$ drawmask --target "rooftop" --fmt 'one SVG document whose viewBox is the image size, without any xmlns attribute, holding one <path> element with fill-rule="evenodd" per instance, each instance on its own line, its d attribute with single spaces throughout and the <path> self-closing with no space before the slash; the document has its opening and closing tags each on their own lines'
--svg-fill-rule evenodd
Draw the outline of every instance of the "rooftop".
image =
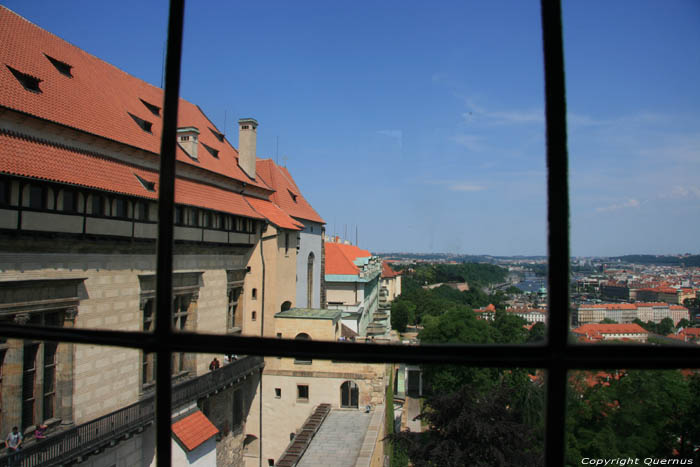
<svg viewBox="0 0 700 467">
<path fill-rule="evenodd" d="M 336 321 L 340 319 L 343 312 L 339 310 L 321 309 L 299 308 L 292 308 L 288 310 L 279 312 L 275 314 L 276 318 L 310 319 L 324 319 Z"/>
<path fill-rule="evenodd" d="M 364 413 L 364 411 L 354 410 L 349 411 L 333 410 L 326 418 L 299 462 L 297 467 L 324 467 L 328 466 L 341 467 L 354 467 L 357 462 L 373 413 Z"/>
<path fill-rule="evenodd" d="M 185 447 L 188 451 L 192 451 L 218 433 L 219 431 L 205 415 L 201 411 L 197 410 L 191 414 L 172 424 L 172 433 Z"/>
</svg>

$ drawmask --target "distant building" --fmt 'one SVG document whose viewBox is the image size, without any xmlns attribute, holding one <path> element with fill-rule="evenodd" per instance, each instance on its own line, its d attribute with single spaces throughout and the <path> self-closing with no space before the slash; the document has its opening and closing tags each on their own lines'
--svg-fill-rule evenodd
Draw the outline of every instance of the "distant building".
<svg viewBox="0 0 700 467">
<path fill-rule="evenodd" d="M 367 327 L 373 320 L 378 308 L 379 285 L 381 270 L 381 263 L 379 258 L 372 256 L 370 252 L 353 245 L 336 242 L 325 242 L 325 276 L 328 308 L 343 311 L 341 322 L 361 336 L 367 336 Z"/>
<path fill-rule="evenodd" d="M 401 278 L 402 280 L 401 272 L 395 272 L 387 261 L 382 261 L 382 269 L 380 285 L 380 304 L 388 304 L 401 294 Z"/>
<path fill-rule="evenodd" d="M 632 341 L 642 343 L 646 342 L 648 335 L 648 331 L 636 324 L 585 324 L 571 331 L 579 337 L 579 341 L 584 342 L 591 343 L 611 340 Z"/>
<path fill-rule="evenodd" d="M 667 318 L 672 319 L 675 326 L 682 319 L 690 319 L 689 311 L 686 307 L 659 302 L 651 303 L 619 303 L 597 304 L 582 304 L 578 306 L 577 311 L 578 324 L 597 323 L 606 319 L 612 320 L 618 323 L 631 323 L 637 319 L 646 322 L 650 321 L 658 323 Z"/>
</svg>

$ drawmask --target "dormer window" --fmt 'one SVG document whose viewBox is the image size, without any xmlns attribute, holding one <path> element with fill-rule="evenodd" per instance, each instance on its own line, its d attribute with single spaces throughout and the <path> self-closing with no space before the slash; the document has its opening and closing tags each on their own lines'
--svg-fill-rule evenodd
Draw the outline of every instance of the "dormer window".
<svg viewBox="0 0 700 467">
<path fill-rule="evenodd" d="M 219 151 L 203 143 L 202 144 L 213 157 L 218 159 L 219 157 Z"/>
<path fill-rule="evenodd" d="M 142 129 L 143 130 L 149 133 L 152 133 L 152 123 L 138 117 L 130 113 L 128 113 L 132 118 Z"/>
<path fill-rule="evenodd" d="M 74 77 L 71 72 L 72 66 L 62 61 L 56 59 L 46 54 L 44 54 L 47 58 L 61 74 L 70 78 Z"/>
<path fill-rule="evenodd" d="M 136 174 L 134 174 L 135 176 L 145 189 L 151 192 L 155 192 L 155 182 L 152 182 L 145 179 Z"/>
<path fill-rule="evenodd" d="M 42 93 L 42 91 L 39 87 L 39 83 L 43 80 L 17 70 L 13 68 L 8 65 L 6 65 L 15 77 L 26 90 L 38 93 Z"/>
<path fill-rule="evenodd" d="M 159 107 L 148 102 L 142 99 L 139 99 L 150 112 L 156 116 L 160 117 L 160 107 Z"/>
<path fill-rule="evenodd" d="M 225 141 L 224 140 L 225 135 L 211 128 L 209 128 L 213 135 L 221 142 Z"/>
<path fill-rule="evenodd" d="M 297 200 L 297 195 L 290 190 L 288 190 L 289 193 L 292 198 L 292 199 L 296 204 Z"/>
</svg>

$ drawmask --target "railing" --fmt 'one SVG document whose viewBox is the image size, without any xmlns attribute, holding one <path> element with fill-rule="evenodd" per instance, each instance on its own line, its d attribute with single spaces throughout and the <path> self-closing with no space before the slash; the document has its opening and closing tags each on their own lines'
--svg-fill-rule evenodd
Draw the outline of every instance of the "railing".
<svg viewBox="0 0 700 467">
<path fill-rule="evenodd" d="M 155 412 L 154 393 L 146 395 L 143 400 L 91 421 L 58 433 L 38 442 L 27 445 L 18 453 L 0 456 L 0 467 L 33 467 L 63 464 L 72 459 L 89 455 L 108 444 L 115 445 L 118 440 L 134 432 L 139 432 L 154 420 Z M 209 395 L 234 384 L 243 377 L 264 366 L 263 357 L 245 357 L 218 369 L 175 385 L 172 397 L 173 408 Z"/>
</svg>

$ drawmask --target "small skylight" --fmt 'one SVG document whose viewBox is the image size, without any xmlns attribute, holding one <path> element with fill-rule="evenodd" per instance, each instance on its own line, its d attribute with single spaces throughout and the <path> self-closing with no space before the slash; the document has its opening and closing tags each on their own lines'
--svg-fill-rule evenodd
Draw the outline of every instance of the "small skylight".
<svg viewBox="0 0 700 467">
<path fill-rule="evenodd" d="M 213 157 L 218 159 L 219 157 L 219 151 L 203 143 L 202 144 Z"/>
<path fill-rule="evenodd" d="M 136 174 L 134 174 L 135 176 L 145 189 L 152 192 L 155 192 L 155 182 L 152 182 L 145 179 Z"/>
<path fill-rule="evenodd" d="M 152 133 L 152 123 L 138 117 L 130 113 L 128 113 L 134 120 L 143 130 L 147 132 Z"/>
<path fill-rule="evenodd" d="M 145 105 L 148 110 L 156 116 L 160 116 L 160 112 L 161 108 L 146 101 L 142 99 L 140 99 L 143 104 Z"/>
<path fill-rule="evenodd" d="M 224 140 L 225 135 L 211 128 L 209 128 L 210 130 L 214 135 L 220 142 L 223 142 Z"/>
<path fill-rule="evenodd" d="M 62 61 L 56 59 L 46 54 L 44 54 L 47 58 L 55 67 L 60 73 L 68 77 L 72 78 L 73 76 L 71 72 L 72 66 Z"/>
<path fill-rule="evenodd" d="M 42 93 L 42 91 L 39 87 L 39 83 L 43 80 L 30 75 L 19 71 L 13 68 L 8 65 L 6 65 L 15 77 L 25 89 L 33 92 Z"/>
</svg>

